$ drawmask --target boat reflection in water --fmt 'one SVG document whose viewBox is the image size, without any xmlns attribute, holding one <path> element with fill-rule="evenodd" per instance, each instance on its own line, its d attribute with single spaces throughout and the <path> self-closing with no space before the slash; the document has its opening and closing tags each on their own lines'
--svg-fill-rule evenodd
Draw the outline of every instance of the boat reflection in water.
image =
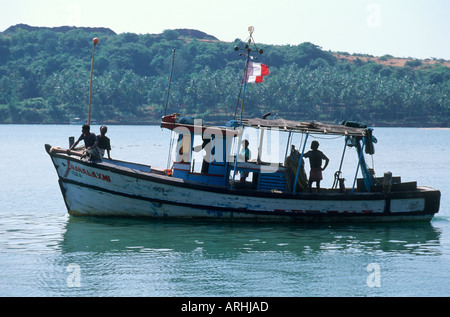
<svg viewBox="0 0 450 317">
<path fill-rule="evenodd" d="M 133 252 L 153 254 L 189 254 L 197 252 L 212 258 L 220 258 L 226 255 L 229 259 L 245 253 L 260 252 L 258 253 L 277 252 L 288 253 L 299 256 L 317 253 L 324 253 L 336 250 L 376 255 L 380 255 L 379 252 L 396 254 L 439 255 L 441 251 L 440 240 L 440 232 L 429 223 L 378 223 L 348 225 L 344 224 L 274 224 L 260 223 L 256 224 L 191 221 L 156 221 L 148 222 L 130 218 L 76 217 L 70 217 L 61 244 L 62 252 L 67 253 L 75 252 L 114 253 Z"/>
</svg>

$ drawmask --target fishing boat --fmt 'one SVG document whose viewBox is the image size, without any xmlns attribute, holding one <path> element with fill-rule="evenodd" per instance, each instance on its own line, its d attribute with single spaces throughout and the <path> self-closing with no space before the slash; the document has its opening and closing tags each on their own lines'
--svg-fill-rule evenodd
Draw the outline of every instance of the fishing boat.
<svg viewBox="0 0 450 317">
<path fill-rule="evenodd" d="M 243 50 L 246 60 L 241 88 L 238 101 L 241 105 L 241 115 L 220 126 L 207 125 L 200 119 L 164 113 L 161 122 L 161 128 L 170 130 L 168 166 L 160 167 L 118 160 L 89 161 L 79 153 L 46 144 L 45 149 L 50 156 L 57 173 L 60 190 L 69 214 L 84 216 L 116 216 L 185 219 L 201 219 L 235 221 L 346 222 L 430 221 L 439 210 L 440 190 L 425 186 L 418 186 L 416 182 L 402 182 L 400 178 L 386 171 L 382 177 L 375 177 L 375 172 L 367 165 L 365 155 L 374 155 L 374 145 L 377 141 L 371 128 L 355 122 L 343 122 L 339 124 L 327 124 L 316 122 L 302 122 L 277 118 L 268 120 L 269 113 L 259 118 L 243 118 L 243 109 L 246 83 L 262 81 L 255 77 L 268 75 L 263 71 L 264 65 L 254 65 L 251 59 L 252 29 L 248 42 Z M 335 180 L 331 188 L 312 188 L 305 170 L 305 162 L 308 139 L 317 136 L 333 136 L 337 140 L 342 140 L 343 150 L 339 169 L 335 174 Z M 345 186 L 342 164 L 348 148 L 354 150 L 358 158 L 350 186 Z M 257 145 L 257 151 L 250 157 L 246 156 L 246 140 L 250 134 Z M 292 141 L 297 134 L 301 140 L 296 149 Z"/>
</svg>

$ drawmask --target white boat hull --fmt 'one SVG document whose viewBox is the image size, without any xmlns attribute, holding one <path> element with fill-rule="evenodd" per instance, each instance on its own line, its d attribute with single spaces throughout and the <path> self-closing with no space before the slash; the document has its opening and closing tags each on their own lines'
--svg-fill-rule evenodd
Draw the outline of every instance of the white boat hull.
<svg viewBox="0 0 450 317">
<path fill-rule="evenodd" d="M 47 149 L 52 159 L 58 175 L 60 187 L 69 213 L 73 215 L 98 216 L 123 216 L 165 218 L 270 221 L 390 221 L 413 220 L 429 221 L 439 209 L 440 192 L 430 188 L 424 188 L 411 192 L 393 193 L 388 196 L 378 193 L 338 193 L 316 194 L 302 193 L 298 194 L 274 193 L 269 191 L 237 190 L 221 186 L 214 186 L 191 182 L 156 173 L 141 165 L 119 166 L 105 162 L 96 164 L 82 161 L 78 158 L 59 153 L 52 153 Z"/>
</svg>

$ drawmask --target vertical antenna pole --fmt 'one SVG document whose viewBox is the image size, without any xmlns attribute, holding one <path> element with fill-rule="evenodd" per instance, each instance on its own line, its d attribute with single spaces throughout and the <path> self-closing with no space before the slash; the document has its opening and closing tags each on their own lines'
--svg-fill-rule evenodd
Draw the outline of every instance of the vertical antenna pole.
<svg viewBox="0 0 450 317">
<path fill-rule="evenodd" d="M 359 158 L 356 171 L 352 188 L 351 193 L 354 193 L 355 185 L 356 184 L 359 167 L 361 166 L 361 163 L 363 159 L 363 152 L 365 144 L 365 138 L 362 138 L 362 144 L 361 149 L 359 154 Z M 359 145 L 359 140 L 358 143 Z"/>
<path fill-rule="evenodd" d="M 91 64 L 90 81 L 89 96 L 89 100 L 88 119 L 88 125 L 90 125 L 91 113 L 91 103 L 92 89 L 92 85 L 93 69 L 94 61 L 95 47 L 98 42 L 99 42 L 98 38 L 95 38 L 92 40 L 93 42 L 92 61 Z"/>
<path fill-rule="evenodd" d="M 293 191 L 294 195 L 296 193 L 296 189 L 299 175 L 305 150 L 305 149 L 309 134 L 309 132 L 307 132 L 306 135 L 302 150 L 301 155 L 300 157 L 298 166 L 294 183 Z"/>
</svg>

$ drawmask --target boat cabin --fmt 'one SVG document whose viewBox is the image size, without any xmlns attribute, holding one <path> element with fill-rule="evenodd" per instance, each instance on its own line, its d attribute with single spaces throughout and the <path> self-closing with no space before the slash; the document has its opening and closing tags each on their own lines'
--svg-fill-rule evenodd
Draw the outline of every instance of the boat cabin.
<svg viewBox="0 0 450 317">
<path fill-rule="evenodd" d="M 362 153 L 365 147 L 366 153 L 373 151 L 373 141 L 371 130 L 354 123 L 348 122 L 343 125 L 328 125 L 312 122 L 299 122 L 280 119 L 275 120 L 257 119 L 245 119 L 240 123 L 231 120 L 225 127 L 204 126 L 202 120 L 187 118 L 180 118 L 176 115 L 163 116 L 161 127 L 172 130 L 169 164 L 165 174 L 181 179 L 219 186 L 231 186 L 243 188 L 284 192 L 299 192 L 306 191 L 307 183 L 307 177 L 304 168 L 303 157 L 308 136 L 312 134 L 317 134 L 345 136 L 346 142 L 343 155 L 347 146 L 356 147 L 359 158 L 357 169 L 361 169 L 363 178 L 357 180 L 355 175 L 353 190 L 356 184 L 360 191 L 370 191 L 373 184 L 372 174 L 365 164 Z M 302 148 L 295 149 L 292 143 L 292 136 L 296 133 L 302 133 Z M 257 151 L 250 151 L 248 147 L 249 139 L 256 144 Z M 337 189 L 339 183 L 339 176 L 335 183 Z M 283 132 L 287 137 L 279 137 Z"/>
</svg>

